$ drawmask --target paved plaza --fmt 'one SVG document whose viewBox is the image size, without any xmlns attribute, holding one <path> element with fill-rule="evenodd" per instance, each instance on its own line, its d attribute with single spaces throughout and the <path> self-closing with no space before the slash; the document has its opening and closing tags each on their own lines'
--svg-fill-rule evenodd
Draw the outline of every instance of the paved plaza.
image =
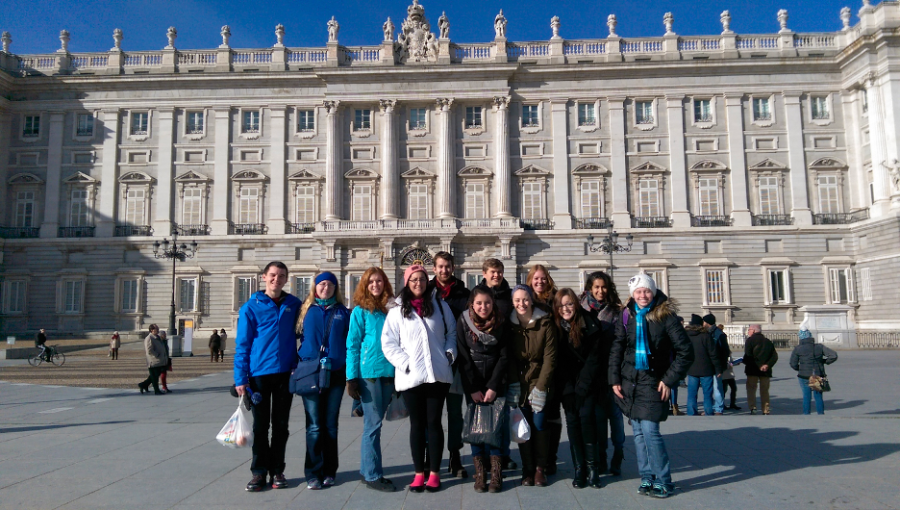
<svg viewBox="0 0 900 510">
<path fill-rule="evenodd" d="M 341 465 L 335 487 L 318 492 L 306 491 L 303 477 L 304 415 L 299 396 L 294 401 L 287 455 L 289 489 L 250 494 L 242 489 L 249 479 L 250 449 L 231 450 L 219 445 L 213 438 L 238 404 L 229 394 L 230 369 L 173 383 L 173 393 L 163 396 L 139 395 L 137 390 L 28 384 L 9 380 L 9 369 L 25 361 L 0 361 L 0 509 L 201 508 L 420 509 L 489 508 L 493 510 L 595 508 L 739 509 L 798 508 L 877 509 L 900 508 L 900 408 L 897 369 L 900 353 L 893 351 L 840 352 L 840 360 L 828 368 L 834 391 L 826 396 L 826 417 L 800 415 L 800 390 L 793 372 L 787 365 L 788 351 L 782 351 L 772 384 L 773 416 L 747 415 L 743 378 L 739 379 L 739 402 L 745 411 L 721 417 L 674 417 L 663 425 L 678 491 L 666 502 L 635 494 L 638 479 L 629 426 L 623 477 L 605 477 L 603 489 L 571 489 L 568 444 L 563 437 L 559 471 L 548 488 L 518 487 L 518 471 L 507 478 L 502 494 L 475 494 L 470 480 L 444 479 L 445 488 L 438 494 L 378 493 L 358 482 L 359 443 L 363 419 L 350 417 L 350 400 L 345 397 L 340 426 Z M 403 487 L 411 480 L 412 469 L 408 444 L 408 421 L 384 424 L 383 441 L 386 475 Z M 686 390 L 681 390 L 680 401 L 686 401 Z M 469 455 L 464 458 L 471 472 Z"/>
</svg>

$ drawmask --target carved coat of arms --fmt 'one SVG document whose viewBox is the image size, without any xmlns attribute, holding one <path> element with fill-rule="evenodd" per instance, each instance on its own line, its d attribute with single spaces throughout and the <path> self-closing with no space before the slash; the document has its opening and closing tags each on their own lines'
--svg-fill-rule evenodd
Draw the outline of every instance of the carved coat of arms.
<svg viewBox="0 0 900 510">
<path fill-rule="evenodd" d="M 436 62 L 438 53 L 437 38 L 430 30 L 430 25 L 424 15 L 424 7 L 418 4 L 418 0 L 413 0 L 413 4 L 407 8 L 408 16 L 401 26 L 401 32 L 398 36 L 398 54 L 400 62 Z"/>
</svg>

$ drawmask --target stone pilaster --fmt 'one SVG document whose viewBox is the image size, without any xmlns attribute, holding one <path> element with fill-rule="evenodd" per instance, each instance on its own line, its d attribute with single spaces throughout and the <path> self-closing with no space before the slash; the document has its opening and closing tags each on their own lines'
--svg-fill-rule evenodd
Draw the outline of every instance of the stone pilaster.
<svg viewBox="0 0 900 510">
<path fill-rule="evenodd" d="M 788 152 L 791 193 L 791 213 L 795 225 L 812 225 L 812 213 L 809 206 L 807 173 L 800 96 L 800 92 L 784 92 Z"/>
<path fill-rule="evenodd" d="M 60 194 L 64 120 L 65 112 L 50 112 L 49 117 L 47 173 L 46 180 L 44 202 L 44 214 L 39 237 L 46 238 L 57 238 L 59 223 L 59 206 L 61 198 Z"/>
<path fill-rule="evenodd" d="M 880 87 L 883 104 L 885 147 L 885 159 L 889 165 L 894 166 L 900 158 L 897 145 L 900 138 L 900 88 L 894 80 L 899 75 L 895 72 L 889 72 Z M 882 165 L 883 178 L 885 181 L 886 193 L 890 200 L 892 209 L 900 209 L 900 190 L 893 186 L 889 171 Z M 873 157 L 873 168 L 876 162 Z"/>
<path fill-rule="evenodd" d="M 158 139 L 157 189 L 155 195 L 157 201 L 155 218 L 152 224 L 155 235 L 167 235 L 171 233 L 173 225 L 174 211 L 173 199 L 174 195 L 174 124 L 175 112 L 174 108 L 163 108 L 157 110 L 159 118 Z"/>
<path fill-rule="evenodd" d="M 95 237 L 113 237 L 114 231 L 116 214 L 117 194 L 118 184 L 117 180 L 119 156 L 118 149 L 120 125 L 121 125 L 119 110 L 103 110 L 101 114 L 102 123 L 100 127 L 102 135 L 102 158 L 99 207 L 95 216 Z"/>
<path fill-rule="evenodd" d="M 453 149 L 452 98 L 444 98 L 436 100 L 439 121 L 438 166 L 438 188 L 439 192 L 438 207 L 440 218 L 454 218 L 455 179 Z"/>
<path fill-rule="evenodd" d="M 326 109 L 326 170 L 325 197 L 327 208 L 325 220 L 337 220 L 341 219 L 342 184 L 343 180 L 342 169 L 342 157 L 341 135 L 339 126 L 340 120 L 340 101 L 325 101 L 324 105 Z"/>
<path fill-rule="evenodd" d="M 726 116 L 726 123 L 728 135 L 729 159 L 729 166 L 731 173 L 732 225 L 743 227 L 752 225 L 752 219 L 748 201 L 748 179 L 745 154 L 745 149 L 743 129 L 743 108 L 742 104 L 743 98 L 740 94 L 725 96 Z"/>
<path fill-rule="evenodd" d="M 864 89 L 855 88 L 841 91 L 843 116 L 847 135 L 847 148 L 849 168 L 850 202 L 850 209 L 854 210 L 867 208 L 869 192 L 868 179 L 864 167 L 862 150 L 862 124 L 860 102 L 866 93 Z"/>
<path fill-rule="evenodd" d="M 551 101 L 552 134 L 553 138 L 552 144 L 553 156 L 553 183 L 554 211 L 553 215 L 554 229 L 572 229 L 571 196 L 569 182 L 569 174 L 568 125 L 568 99 Z"/>
<path fill-rule="evenodd" d="M 670 159 L 670 168 L 672 183 L 672 210 L 671 215 L 674 228 L 689 228 L 691 224 L 691 218 L 688 206 L 688 192 L 685 152 L 684 105 L 684 95 L 666 95 L 666 101 Z"/>
<path fill-rule="evenodd" d="M 382 219 L 392 220 L 398 218 L 398 202 L 399 196 L 398 180 L 399 180 L 395 115 L 396 100 L 381 100 L 379 104 L 382 116 L 381 161 L 382 184 L 381 188 L 382 208 Z"/>
<path fill-rule="evenodd" d="M 626 162 L 625 117 L 624 98 L 620 97 L 608 97 L 610 136 L 610 142 L 611 188 L 613 211 L 611 218 L 617 228 L 631 228 L 631 216 L 628 209 L 628 174 Z"/>
<path fill-rule="evenodd" d="M 270 107 L 271 125 L 271 132 L 270 136 L 271 144 L 269 152 L 271 187 L 269 195 L 271 197 L 269 203 L 270 208 L 267 221 L 268 233 L 278 235 L 286 233 L 286 209 L 285 198 L 287 194 L 286 183 L 286 140 L 287 126 L 286 107 L 282 105 Z"/>
<path fill-rule="evenodd" d="M 213 204 L 213 219 L 210 226 L 213 235 L 227 235 L 229 231 L 229 209 L 230 199 L 229 195 L 230 185 L 230 161 L 231 157 L 230 150 L 231 108 L 222 108 L 214 111 L 215 123 L 214 183 L 213 188 L 214 197 Z"/>
<path fill-rule="evenodd" d="M 871 211 L 871 217 L 880 217 L 887 214 L 890 206 L 890 182 L 888 173 L 884 165 L 887 161 L 887 152 L 886 148 L 884 104 L 882 100 L 881 88 L 874 74 L 870 73 L 867 79 L 868 109 L 869 123 L 870 149 L 873 177 L 873 203 Z"/>
<path fill-rule="evenodd" d="M 0 157 L 0 197 L 3 197 L 4 204 L 0 206 L 0 225 L 9 225 L 13 222 L 7 222 L 6 218 L 11 205 L 7 202 L 8 185 L 7 181 L 9 177 L 7 173 L 8 169 L 8 157 Z M 11 132 L 11 116 L 9 112 L 4 110 L 0 110 L 0 154 L 8 154 L 8 150 Z M 4 54 L 0 51 L 0 60 Z"/>
<path fill-rule="evenodd" d="M 495 124 L 494 149 L 495 159 L 494 170 L 497 202 L 496 217 L 503 218 L 512 218 L 510 198 L 511 179 L 509 145 L 509 96 L 499 96 L 493 98 L 493 110 L 495 114 Z"/>
</svg>

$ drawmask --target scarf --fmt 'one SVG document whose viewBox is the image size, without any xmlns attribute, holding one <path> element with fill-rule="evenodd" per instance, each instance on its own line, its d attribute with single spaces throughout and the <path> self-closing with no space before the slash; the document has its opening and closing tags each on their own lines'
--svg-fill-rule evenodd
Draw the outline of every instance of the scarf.
<svg viewBox="0 0 900 510">
<path fill-rule="evenodd" d="M 468 314 L 472 322 L 472 325 L 481 332 L 486 333 L 490 333 L 493 328 L 496 324 L 496 313 L 492 313 L 490 318 L 487 320 L 482 319 L 480 316 L 471 309 L 469 309 Z"/>
<path fill-rule="evenodd" d="M 332 297 L 325 299 L 315 298 L 316 304 L 317 305 L 327 309 L 329 307 L 336 303 L 336 297 L 333 295 Z"/>
<path fill-rule="evenodd" d="M 487 321 L 483 321 L 472 309 L 462 315 L 462 317 L 468 327 L 473 343 L 480 342 L 485 346 L 492 346 L 498 344 L 498 339 L 490 333 L 490 329 L 485 329 L 486 325 L 492 328 L 496 325 L 496 314 L 492 314 L 492 318 Z"/>
<path fill-rule="evenodd" d="M 589 291 L 586 295 L 586 301 L 591 310 L 595 311 L 599 311 L 604 307 L 605 303 L 602 303 L 595 299 Z"/>
<path fill-rule="evenodd" d="M 560 319 L 560 325 L 563 330 L 567 332 L 571 331 L 571 323 L 568 321 L 564 319 Z"/>
<path fill-rule="evenodd" d="M 436 287 L 440 293 L 441 298 L 445 300 L 448 298 L 453 287 L 456 283 L 456 279 L 451 280 L 449 284 L 444 287 L 436 276 L 434 280 Z"/>
<path fill-rule="evenodd" d="M 648 357 L 650 353 L 649 346 L 649 342 L 647 328 L 645 324 L 645 316 L 651 310 L 654 303 L 651 302 L 649 306 L 643 308 L 635 302 L 636 316 L 635 326 L 636 332 L 635 365 L 635 370 L 649 370 L 649 364 Z"/>
<path fill-rule="evenodd" d="M 423 315 L 424 302 L 424 298 L 420 298 L 416 299 L 412 299 L 409 304 L 414 308 L 416 312 L 419 316 Z"/>
</svg>

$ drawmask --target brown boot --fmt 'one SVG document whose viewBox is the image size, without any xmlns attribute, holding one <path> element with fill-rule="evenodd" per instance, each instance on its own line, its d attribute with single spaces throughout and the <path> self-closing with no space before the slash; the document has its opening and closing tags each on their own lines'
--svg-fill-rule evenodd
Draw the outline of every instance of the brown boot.
<svg viewBox="0 0 900 510">
<path fill-rule="evenodd" d="M 545 475 L 544 468 L 539 466 L 535 470 L 534 478 L 534 482 L 535 486 L 540 487 L 547 487 L 547 479 Z"/>
<path fill-rule="evenodd" d="M 474 490 L 478 493 L 483 493 L 487 492 L 487 487 L 485 483 L 485 473 L 484 458 L 481 456 L 473 456 L 473 460 L 475 472 L 474 477 Z"/>
<path fill-rule="evenodd" d="M 679 409 L 678 405 L 676 403 L 673 407 L 672 411 L 673 416 L 677 416 L 683 414 Z"/>
<path fill-rule="evenodd" d="M 489 492 L 494 493 L 499 493 L 502 489 L 502 456 L 490 456 L 491 468 L 491 478 L 489 488 Z"/>
</svg>

